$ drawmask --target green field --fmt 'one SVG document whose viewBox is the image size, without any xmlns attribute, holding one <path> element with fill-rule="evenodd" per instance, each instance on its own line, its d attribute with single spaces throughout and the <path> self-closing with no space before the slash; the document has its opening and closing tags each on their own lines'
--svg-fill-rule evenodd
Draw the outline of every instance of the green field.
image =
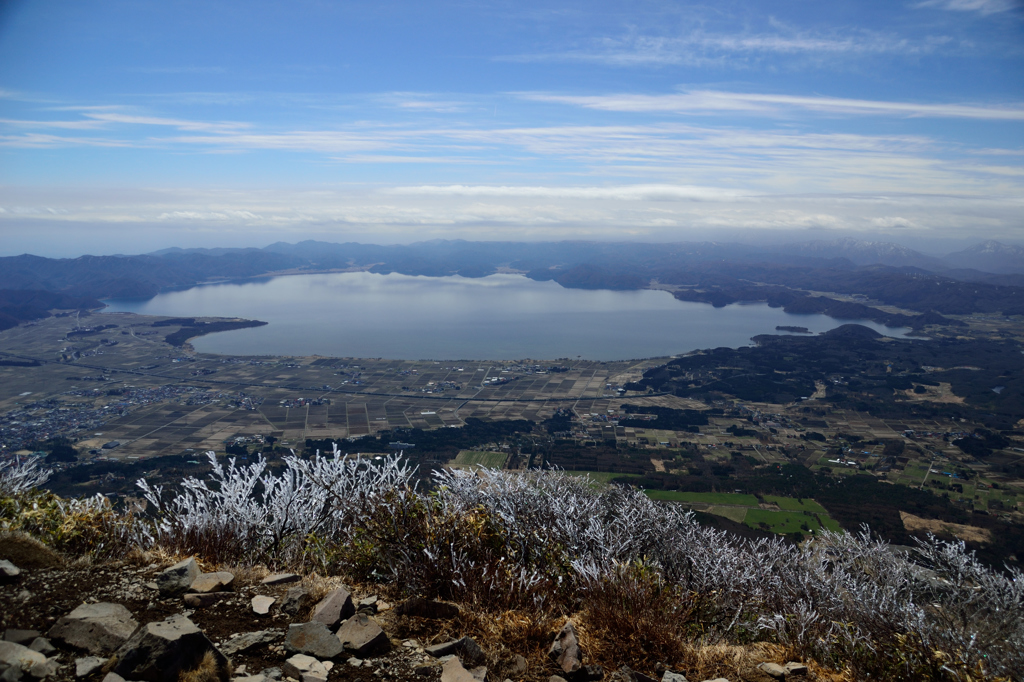
<svg viewBox="0 0 1024 682">
<path fill-rule="evenodd" d="M 637 478 L 638 476 L 634 474 L 629 474 L 610 472 L 578 471 L 565 471 L 564 473 L 573 476 L 581 477 L 585 476 L 589 477 L 596 486 L 604 486 L 609 484 L 614 478 Z"/>
<path fill-rule="evenodd" d="M 743 523 L 749 509 L 745 507 L 725 506 L 712 506 L 705 510 L 709 513 L 726 518 L 738 523 Z"/>
<path fill-rule="evenodd" d="M 449 462 L 449 466 L 456 467 L 461 467 L 480 466 L 488 468 L 502 468 L 507 460 L 508 454 L 499 452 L 479 451 L 464 450 L 459 452 L 455 459 Z"/>
<path fill-rule="evenodd" d="M 774 496 L 764 495 L 765 502 L 776 503 L 782 510 L 799 512 L 806 511 L 821 514 L 827 514 L 827 510 L 815 501 L 810 499 L 799 500 L 789 497 Z"/>
<path fill-rule="evenodd" d="M 759 503 L 755 495 L 728 493 L 707 493 L 685 492 L 665 490 L 646 490 L 646 494 L 652 499 L 666 501 L 724 505 L 735 505 L 753 507 L 757 507 Z"/>
<path fill-rule="evenodd" d="M 815 517 L 798 512 L 784 511 L 779 512 L 759 509 L 749 509 L 743 523 L 753 528 L 759 528 L 761 523 L 765 523 L 772 532 L 782 534 L 800 532 L 808 532 L 801 528 L 801 524 L 805 524 L 809 530 L 819 531 L 820 527 Z"/>
</svg>

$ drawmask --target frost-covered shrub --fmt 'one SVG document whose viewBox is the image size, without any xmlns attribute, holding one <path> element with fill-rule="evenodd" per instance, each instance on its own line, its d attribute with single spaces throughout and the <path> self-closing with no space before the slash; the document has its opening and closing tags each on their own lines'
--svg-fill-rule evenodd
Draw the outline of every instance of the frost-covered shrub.
<svg viewBox="0 0 1024 682">
<path fill-rule="evenodd" d="M 52 475 L 49 469 L 39 467 L 37 458 L 24 460 L 19 459 L 0 462 L 0 497 L 7 497 L 28 491 L 41 485 Z"/>
<path fill-rule="evenodd" d="M 390 582 L 404 591 L 474 603 L 485 609 L 527 608 L 552 613 L 583 612 L 592 636 L 629 643 L 636 660 L 671 660 L 681 655 L 683 643 L 774 641 L 859 677 L 894 679 L 980 679 L 1018 674 L 1024 667 L 1024 582 L 1019 571 L 996 572 L 982 565 L 959 543 L 923 540 L 914 553 L 897 552 L 868 534 L 822 533 L 801 548 L 778 540 L 750 541 L 702 526 L 682 507 L 650 501 L 641 491 L 615 486 L 597 491 L 585 480 L 555 471 L 511 472 L 488 470 L 434 472 L 431 486 L 416 488 L 412 473 L 397 455 L 373 460 L 345 457 L 337 451 L 308 460 L 288 456 L 280 473 L 269 472 L 263 459 L 247 466 L 220 465 L 210 452 L 212 471 L 207 480 L 185 479 L 179 492 L 164 501 L 161 489 L 139 482 L 156 513 L 155 537 L 165 548 L 221 561 L 304 567 Z"/>
</svg>

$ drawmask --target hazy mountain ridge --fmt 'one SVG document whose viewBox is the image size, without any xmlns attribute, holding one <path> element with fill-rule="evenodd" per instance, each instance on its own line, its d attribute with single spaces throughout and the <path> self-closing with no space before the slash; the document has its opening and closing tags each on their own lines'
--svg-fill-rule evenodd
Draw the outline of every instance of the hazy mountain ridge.
<svg viewBox="0 0 1024 682">
<path fill-rule="evenodd" d="M 88 298 L 149 298 L 164 290 L 194 286 L 204 282 L 256 277 L 283 271 L 364 269 L 383 274 L 395 272 L 409 275 L 483 277 L 507 267 L 524 272 L 534 280 L 553 280 L 572 288 L 636 289 L 646 287 L 651 280 L 701 290 L 689 298 L 725 303 L 749 299 L 751 283 L 785 286 L 802 295 L 812 291 L 858 294 L 921 312 L 933 310 L 946 314 L 980 312 L 1014 314 L 1024 310 L 1024 277 L 1014 274 L 1018 260 L 1024 274 L 1024 249 L 989 241 L 939 260 L 893 243 L 841 239 L 769 246 L 713 242 L 685 242 L 665 244 L 569 241 L 557 242 L 474 242 L 458 240 L 436 240 L 405 245 L 383 245 L 305 241 L 294 244 L 279 242 L 263 248 L 167 249 L 149 254 L 124 256 L 84 256 L 72 259 L 52 259 L 29 255 L 0 258 L 0 289 L 47 291 Z M 988 272 L 962 266 L 987 267 Z"/>
</svg>

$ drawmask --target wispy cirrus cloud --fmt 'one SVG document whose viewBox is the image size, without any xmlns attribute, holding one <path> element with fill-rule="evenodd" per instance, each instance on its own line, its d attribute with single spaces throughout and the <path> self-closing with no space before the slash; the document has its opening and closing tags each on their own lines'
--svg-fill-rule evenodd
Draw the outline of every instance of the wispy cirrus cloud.
<svg viewBox="0 0 1024 682">
<path fill-rule="evenodd" d="M 844 56 L 891 54 L 923 54 L 932 52 L 952 42 L 949 36 L 935 36 L 913 39 L 891 34 L 863 30 L 856 32 L 802 32 L 798 31 L 743 33 L 716 33 L 696 31 L 684 36 L 667 36 L 638 34 L 596 39 L 586 46 L 554 51 L 496 57 L 500 61 L 525 62 L 566 61 L 601 63 L 612 66 L 643 66 L 698 65 L 717 63 L 738 65 L 742 61 L 758 55 L 795 56 Z"/>
<path fill-rule="evenodd" d="M 722 112 L 755 114 L 760 116 L 785 114 L 796 110 L 827 114 L 933 118 L 957 118 L 991 120 L 1024 121 L 1024 105 L 1006 106 L 947 103 L 920 103 L 855 99 L 835 97 L 748 93 L 702 90 L 695 90 L 676 94 L 650 95 L 626 94 L 592 95 L 565 95 L 549 93 L 517 93 L 521 98 L 534 101 L 568 104 L 598 110 L 638 113 L 679 113 L 712 114 Z"/>
<path fill-rule="evenodd" d="M 975 12 L 985 15 L 1000 13 L 1016 9 L 1024 9 L 1024 5 L 1018 0 L 925 0 L 914 5 L 917 8 L 935 8 L 952 11 Z"/>
</svg>

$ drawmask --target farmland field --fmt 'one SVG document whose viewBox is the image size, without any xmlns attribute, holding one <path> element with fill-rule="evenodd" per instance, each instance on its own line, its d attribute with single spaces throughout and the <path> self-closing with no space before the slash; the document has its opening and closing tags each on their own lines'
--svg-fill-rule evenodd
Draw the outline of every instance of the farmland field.
<svg viewBox="0 0 1024 682">
<path fill-rule="evenodd" d="M 450 466 L 460 467 L 477 466 L 482 466 L 488 468 L 502 468 L 507 460 L 507 454 L 499 452 L 481 451 L 464 450 L 459 452 L 455 459 L 450 462 Z"/>
</svg>

